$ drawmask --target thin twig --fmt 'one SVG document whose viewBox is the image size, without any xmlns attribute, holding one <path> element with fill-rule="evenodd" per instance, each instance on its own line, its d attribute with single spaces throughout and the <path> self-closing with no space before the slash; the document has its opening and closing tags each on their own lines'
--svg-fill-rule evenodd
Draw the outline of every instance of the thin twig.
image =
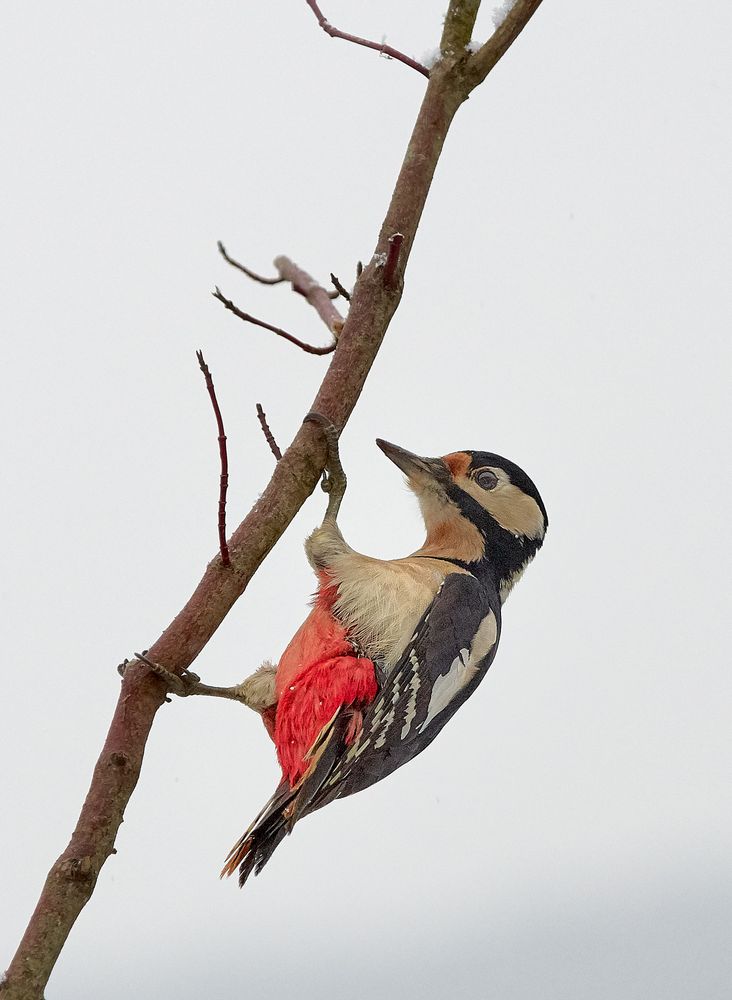
<svg viewBox="0 0 732 1000">
<path fill-rule="evenodd" d="M 274 285 L 282 283 L 285 279 L 280 275 L 273 277 L 264 277 L 246 267 L 239 262 L 229 256 L 222 242 L 217 240 L 217 246 L 219 251 L 225 260 L 232 266 L 241 271 L 251 279 L 259 283 L 267 285 Z"/>
<path fill-rule="evenodd" d="M 404 238 L 403 234 L 399 232 L 394 234 L 388 239 L 389 246 L 387 254 L 387 258 L 384 267 L 383 278 L 384 286 L 389 289 L 394 288 L 399 259 Z"/>
<path fill-rule="evenodd" d="M 197 350 L 196 354 L 200 368 L 204 375 L 206 385 L 214 410 L 218 431 L 218 438 L 221 466 L 219 499 L 218 508 L 218 525 L 219 543 L 222 565 L 230 566 L 230 559 L 226 536 L 226 497 L 228 486 L 228 461 L 226 441 L 223 420 L 216 395 L 212 377 L 201 350 Z"/>
<path fill-rule="evenodd" d="M 341 283 L 337 276 L 332 273 L 330 274 L 331 280 L 335 287 L 337 293 L 347 300 L 346 301 L 350 302 L 351 296 L 350 294 Z"/>
<path fill-rule="evenodd" d="M 244 321 L 264 328 L 287 340 L 306 352 L 315 355 L 324 355 L 334 352 L 336 345 L 335 339 L 330 345 L 319 347 L 307 344 L 282 329 L 272 325 L 240 310 L 234 303 L 223 295 L 217 286 L 213 294 L 225 307 L 225 308 Z"/>
<path fill-rule="evenodd" d="M 306 0 L 316 17 L 320 26 L 329 36 L 342 39 L 377 51 L 381 54 L 401 62 L 415 70 L 429 79 L 430 73 L 428 68 L 405 54 L 384 43 L 380 43 L 344 32 L 330 24 L 319 8 L 316 0 Z"/>
<path fill-rule="evenodd" d="M 283 457 L 281 451 L 268 425 L 266 415 L 260 403 L 256 403 L 256 410 L 259 421 L 266 440 L 277 462 Z"/>
</svg>

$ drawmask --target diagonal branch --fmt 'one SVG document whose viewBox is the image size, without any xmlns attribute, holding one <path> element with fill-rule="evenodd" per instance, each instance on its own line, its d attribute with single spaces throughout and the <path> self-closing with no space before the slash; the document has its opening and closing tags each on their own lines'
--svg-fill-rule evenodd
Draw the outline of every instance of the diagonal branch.
<svg viewBox="0 0 732 1000">
<path fill-rule="evenodd" d="M 420 63 L 403 53 L 384 43 L 379 43 L 354 35 L 344 32 L 330 24 L 320 10 L 316 0 L 306 0 L 316 17 L 320 26 L 330 37 L 339 38 L 377 51 L 381 54 L 401 62 L 429 78 L 430 70 Z"/>
<path fill-rule="evenodd" d="M 469 60 L 467 70 L 471 84 L 471 89 L 482 83 L 488 74 L 517 38 L 540 5 L 541 0 L 518 0 L 506 11 L 504 19 L 498 23 L 495 32 Z"/>
<path fill-rule="evenodd" d="M 287 340 L 306 352 L 315 355 L 324 355 L 334 352 L 337 342 L 335 338 L 331 344 L 321 347 L 310 345 L 284 330 L 257 318 L 241 310 L 230 300 L 223 295 L 217 286 L 212 296 L 219 300 L 226 308 L 243 321 L 248 322 L 266 329 Z"/>
</svg>

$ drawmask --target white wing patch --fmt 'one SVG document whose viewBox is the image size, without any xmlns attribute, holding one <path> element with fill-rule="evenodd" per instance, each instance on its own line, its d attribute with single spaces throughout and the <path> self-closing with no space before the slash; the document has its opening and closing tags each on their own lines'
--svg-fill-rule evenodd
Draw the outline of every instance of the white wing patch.
<svg viewBox="0 0 732 1000">
<path fill-rule="evenodd" d="M 419 662 L 415 654 L 414 649 L 410 653 L 409 659 L 412 666 L 412 676 L 409 683 L 410 694 L 406 709 L 404 724 L 401 733 L 401 740 L 405 739 L 409 733 L 413 721 L 416 715 L 417 697 L 421 682 L 419 675 Z"/>
<path fill-rule="evenodd" d="M 474 637 L 469 650 L 465 648 L 461 649 L 453 661 L 448 672 L 438 677 L 433 686 L 426 716 L 418 731 L 422 734 L 434 718 L 443 711 L 474 677 L 480 664 L 495 643 L 497 636 L 497 625 L 494 613 L 490 611 L 483 619 Z"/>
</svg>

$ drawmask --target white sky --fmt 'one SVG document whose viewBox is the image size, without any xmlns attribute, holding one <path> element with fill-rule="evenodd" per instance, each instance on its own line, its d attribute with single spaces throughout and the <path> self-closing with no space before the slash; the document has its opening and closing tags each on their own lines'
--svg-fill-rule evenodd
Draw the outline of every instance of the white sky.
<svg viewBox="0 0 732 1000">
<path fill-rule="evenodd" d="M 340 520 L 351 543 L 372 555 L 403 555 L 422 540 L 416 507 L 372 441 L 378 435 L 428 455 L 470 447 L 501 452 L 524 466 L 543 492 L 551 522 L 546 546 L 507 606 L 501 650 L 486 682 L 425 754 L 379 786 L 307 818 L 244 893 L 216 876 L 227 850 L 270 793 L 278 773 L 258 720 L 234 704 L 196 699 L 163 707 L 117 845 L 59 963 L 47 996 L 208 998 L 322 996 L 531 1000 L 715 1000 L 728 995 L 732 906 L 728 617 L 729 434 L 724 420 L 730 327 L 730 7 L 725 3 L 594 3 L 549 1 L 483 88 L 461 110 L 450 135 L 409 267 L 405 296 L 341 446 L 351 485 Z M 0 52 L 2 253 L 3 659 L 0 890 L 0 966 L 11 957 L 49 866 L 70 837 L 118 692 L 117 662 L 153 641 L 187 598 L 216 547 L 217 454 L 213 416 L 193 351 L 202 346 L 215 377 L 231 447 L 230 525 L 238 523 L 268 479 L 272 461 L 253 412 L 261 400 L 283 445 L 307 410 L 327 364 L 232 318 L 208 294 L 217 283 L 244 308 L 322 344 L 326 330 L 296 295 L 248 284 L 217 257 L 215 240 L 260 271 L 285 252 L 325 281 L 332 269 L 348 284 L 358 259 L 369 259 L 425 83 L 417 73 L 322 34 L 305 3 L 4 3 Z M 210 683 L 233 683 L 282 649 L 304 615 L 312 581 L 300 544 L 324 508 L 320 494 L 311 499 L 195 666 Z M 322 0 L 331 21 L 419 55 L 437 45 L 445 2 Z M 492 30 L 488 4 L 476 35 Z"/>
</svg>

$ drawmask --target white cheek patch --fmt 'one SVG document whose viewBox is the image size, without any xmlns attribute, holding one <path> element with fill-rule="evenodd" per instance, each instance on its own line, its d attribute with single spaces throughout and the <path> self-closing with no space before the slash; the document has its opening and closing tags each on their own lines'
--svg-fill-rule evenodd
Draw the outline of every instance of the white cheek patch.
<svg viewBox="0 0 732 1000">
<path fill-rule="evenodd" d="M 471 496 L 506 530 L 515 535 L 533 539 L 543 538 L 545 528 L 545 522 L 541 511 L 535 500 L 513 484 L 502 469 L 493 467 L 486 467 L 496 475 L 498 483 L 494 490 L 487 491 L 478 486 L 474 480 L 466 478 L 459 483 L 462 489 Z"/>
<path fill-rule="evenodd" d="M 419 728 L 420 733 L 424 732 L 434 718 L 443 711 L 475 676 L 482 661 L 496 642 L 497 626 L 495 616 L 491 610 L 482 621 L 474 637 L 469 650 L 465 648 L 461 649 L 458 655 L 453 661 L 448 672 L 438 677 L 433 686 L 426 718 Z"/>
</svg>

